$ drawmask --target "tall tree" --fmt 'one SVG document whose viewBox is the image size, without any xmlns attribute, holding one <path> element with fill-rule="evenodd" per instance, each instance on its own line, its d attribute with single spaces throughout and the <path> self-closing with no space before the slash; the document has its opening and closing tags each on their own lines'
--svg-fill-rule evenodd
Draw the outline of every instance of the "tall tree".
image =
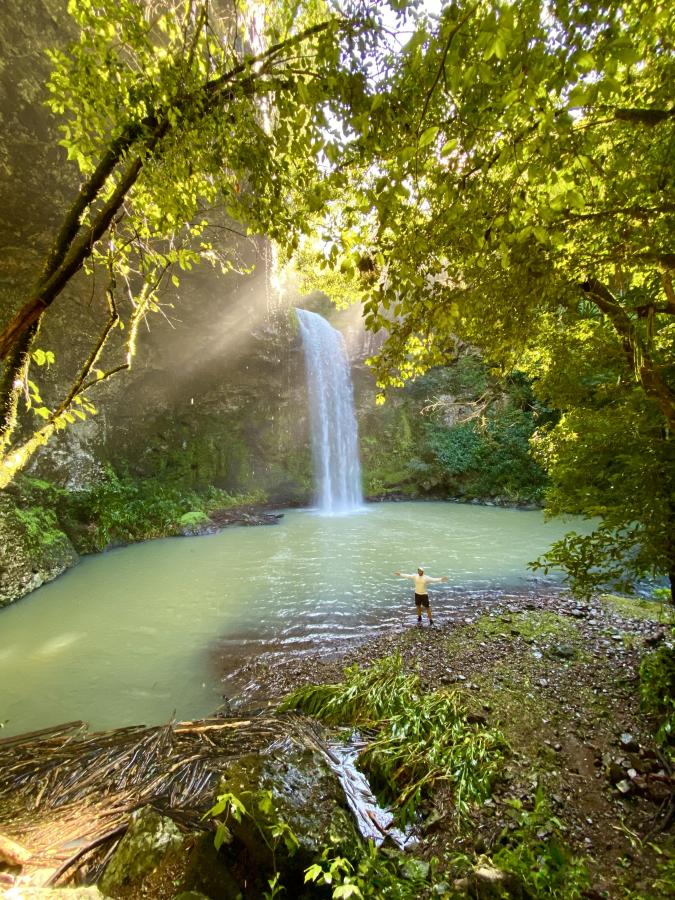
<svg viewBox="0 0 675 900">
<path fill-rule="evenodd" d="M 329 121 L 348 127 L 366 92 L 358 61 L 368 55 L 370 36 L 377 32 L 377 21 L 368 16 L 368 4 L 350 3 L 347 16 L 320 0 L 274 3 L 268 8 L 235 0 L 68 0 L 68 10 L 78 30 L 77 40 L 64 50 L 51 52 L 50 107 L 61 122 L 63 147 L 82 175 L 79 191 L 64 214 L 36 285 L 28 286 L 0 331 L 0 484 L 2 488 L 54 431 L 94 412 L 89 392 L 99 383 L 129 367 L 135 353 L 137 329 L 151 312 L 162 309 L 162 289 L 169 278 L 177 285 L 176 268 L 187 269 L 203 259 L 228 269 L 233 259 L 219 255 L 208 237 L 209 210 L 217 206 L 244 230 L 293 246 L 311 205 L 320 204 L 322 151 Z M 39 345 L 39 327 L 74 278 L 90 278 L 92 296 L 100 311 L 100 331 L 78 363 L 76 374 L 58 402 L 49 407 L 43 402 L 36 367 L 55 363 L 53 352 Z M 19 427 L 25 406 L 35 423 Z"/>
<path fill-rule="evenodd" d="M 445 361 L 457 335 L 479 346 L 496 367 L 526 369 L 541 398 L 563 411 L 559 424 L 535 437 L 537 452 L 555 479 L 550 508 L 601 518 L 591 539 L 573 536 L 540 562 L 565 564 L 576 587 L 586 589 L 609 577 L 622 585 L 647 573 L 668 574 L 675 588 L 675 522 L 673 433 L 675 429 L 675 330 L 674 251 L 675 109 L 673 104 L 675 11 L 671 4 L 624 0 L 577 2 L 458 2 L 448 3 L 434 27 L 420 28 L 404 49 L 395 79 L 374 96 L 349 166 L 335 170 L 336 200 L 323 223 L 324 256 L 371 292 L 365 305 L 367 325 L 390 335 L 374 364 L 383 384 L 397 383 L 428 365 Z"/>
</svg>

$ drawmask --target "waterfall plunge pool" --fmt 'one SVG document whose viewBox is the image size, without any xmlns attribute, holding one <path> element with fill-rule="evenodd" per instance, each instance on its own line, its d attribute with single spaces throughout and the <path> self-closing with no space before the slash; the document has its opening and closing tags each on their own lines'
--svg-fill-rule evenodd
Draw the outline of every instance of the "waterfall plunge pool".
<svg viewBox="0 0 675 900">
<path fill-rule="evenodd" d="M 385 629 L 411 626 L 415 621 L 411 582 L 394 577 L 394 571 L 412 572 L 420 564 L 433 576 L 448 575 L 449 583 L 429 586 L 435 618 L 441 624 L 451 608 L 484 606 L 503 593 L 542 590 L 556 581 L 533 577 L 525 565 L 569 529 L 586 530 L 578 520 L 544 522 L 543 513 L 440 502 L 404 502 L 371 505 L 349 516 L 320 516 L 310 510 L 288 510 L 278 526 L 227 528 L 215 535 L 152 541 L 84 558 L 76 568 L 0 613 L 0 720 L 2 737 L 81 718 L 96 729 L 167 721 L 174 713 L 179 719 L 210 715 L 237 686 L 237 672 L 246 661 L 263 653 L 300 653 L 310 649 L 332 651 L 344 641 L 374 635 Z"/>
</svg>

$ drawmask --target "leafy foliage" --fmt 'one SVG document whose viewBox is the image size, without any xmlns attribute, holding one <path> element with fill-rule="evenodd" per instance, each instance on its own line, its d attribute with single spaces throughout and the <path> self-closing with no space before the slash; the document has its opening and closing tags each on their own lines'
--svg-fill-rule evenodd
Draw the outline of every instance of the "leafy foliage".
<svg viewBox="0 0 675 900">
<path fill-rule="evenodd" d="M 501 847 L 492 856 L 493 862 L 501 869 L 516 876 L 528 896 L 550 898 L 554 900 L 574 900 L 583 896 L 590 881 L 586 865 L 582 860 L 574 858 L 565 848 L 562 838 L 563 824 L 551 814 L 540 788 L 536 795 L 534 807 L 531 811 L 525 809 L 517 798 L 510 801 L 510 811 L 516 827 L 512 829 L 505 829 L 500 836 Z"/>
<path fill-rule="evenodd" d="M 527 380 L 500 378 L 490 373 L 488 365 L 474 354 L 461 355 L 450 366 L 437 367 L 408 383 L 403 390 L 387 392 L 387 403 L 366 415 L 362 429 L 362 459 L 368 493 L 384 493 L 393 490 L 416 494 L 487 499 L 497 498 L 518 502 L 540 500 L 546 481 L 543 470 L 531 455 L 529 441 L 538 425 L 550 419 L 551 413 L 534 400 Z"/>
<path fill-rule="evenodd" d="M 259 502 L 264 498 L 257 494 L 233 496 L 213 487 L 201 492 L 187 490 L 183 486 L 159 479 L 137 480 L 109 468 L 96 485 L 88 490 L 68 494 L 61 515 L 63 526 L 69 533 L 79 552 L 96 552 L 113 545 L 179 534 L 187 527 L 194 526 L 207 520 L 209 511 Z"/>
<path fill-rule="evenodd" d="M 675 645 L 672 638 L 654 651 L 643 658 L 640 668 L 640 694 L 643 708 L 658 721 L 657 739 L 671 755 L 675 757 Z"/>
<path fill-rule="evenodd" d="M 325 261 L 355 275 L 371 292 L 364 309 L 367 327 L 390 335 L 373 363 L 382 384 L 399 384 L 425 369 L 453 358 L 460 340 L 478 346 L 492 364 L 530 376 L 538 401 L 564 415 L 534 436 L 539 459 L 552 477 L 551 509 L 601 517 L 606 530 L 597 536 L 595 566 L 603 569 L 629 529 L 637 528 L 624 573 L 639 578 L 647 558 L 653 570 L 675 576 L 675 546 L 672 542 L 675 408 L 675 310 L 672 191 L 675 181 L 672 151 L 675 122 L 668 85 L 674 74 L 670 37 L 675 26 L 673 9 L 636 0 L 606 3 L 470 3 L 462 1 L 445 6 L 437 24 L 426 22 L 403 49 L 388 92 L 372 107 L 369 129 L 355 140 L 354 166 L 335 170 L 336 199 L 320 225 L 325 244 Z M 463 445 L 448 449 L 462 463 L 475 449 L 467 432 Z"/>
<path fill-rule="evenodd" d="M 387 859 L 370 841 L 358 859 L 350 859 L 337 855 L 330 846 L 325 848 L 319 861 L 307 869 L 305 882 L 330 887 L 333 900 L 352 897 L 356 900 L 363 898 L 390 898 L 390 900 L 417 900 L 428 885 L 424 872 L 404 863 L 411 861 L 401 858 Z"/>
<path fill-rule="evenodd" d="M 276 852 L 279 846 L 284 846 L 288 855 L 292 856 L 299 848 L 299 841 L 292 829 L 278 814 L 275 805 L 272 791 L 258 791 L 254 797 L 246 797 L 246 801 L 254 800 L 256 808 L 247 807 L 240 797 L 231 792 L 225 792 L 217 796 L 215 804 L 201 818 L 214 818 L 217 824 L 213 843 L 218 851 L 224 843 L 229 843 L 232 837 L 228 825 L 230 821 L 241 822 L 244 817 L 250 817 L 255 824 L 261 839 L 267 846 L 272 854 L 274 873 L 268 882 L 270 890 L 262 895 L 270 900 L 281 895 L 286 890 L 281 883 L 281 875 L 276 868 Z"/>
<path fill-rule="evenodd" d="M 483 800 L 490 794 L 491 785 L 498 776 L 507 747 L 499 731 L 470 724 L 456 692 L 421 693 L 418 676 L 404 674 L 401 656 L 379 659 L 365 671 L 354 665 L 345 670 L 345 681 L 335 685 L 310 685 L 299 688 L 284 701 L 283 709 L 300 709 L 310 715 L 332 724 L 345 723 L 378 728 L 379 733 L 360 756 L 360 762 L 389 800 L 393 800 L 402 821 L 410 821 L 423 796 L 440 780 L 452 782 L 458 815 L 467 815 L 471 802 Z"/>
</svg>

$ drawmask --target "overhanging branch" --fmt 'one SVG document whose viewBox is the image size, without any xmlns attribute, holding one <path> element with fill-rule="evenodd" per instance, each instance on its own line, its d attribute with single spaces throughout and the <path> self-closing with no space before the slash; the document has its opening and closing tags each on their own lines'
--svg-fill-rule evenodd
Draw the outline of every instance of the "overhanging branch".
<svg viewBox="0 0 675 900">
<path fill-rule="evenodd" d="M 614 297 L 606 286 L 596 279 L 592 278 L 579 285 L 582 291 L 610 320 L 620 340 L 628 362 L 647 395 L 657 403 L 666 420 L 671 431 L 675 433 L 675 395 L 670 387 L 663 379 L 654 365 L 627 312 Z"/>
</svg>

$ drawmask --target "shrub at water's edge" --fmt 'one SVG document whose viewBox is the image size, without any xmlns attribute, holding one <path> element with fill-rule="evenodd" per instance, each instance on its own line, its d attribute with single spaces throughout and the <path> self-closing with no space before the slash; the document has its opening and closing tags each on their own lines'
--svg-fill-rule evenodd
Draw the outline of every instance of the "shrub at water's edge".
<svg viewBox="0 0 675 900">
<path fill-rule="evenodd" d="M 0 606 L 11 603 L 61 574 L 76 563 L 79 555 L 99 552 L 108 548 L 155 538 L 200 533 L 217 528 L 208 513 L 264 503 L 267 497 L 259 490 L 243 494 L 232 494 L 214 487 L 195 489 L 157 479 L 135 479 L 108 468 L 99 482 L 86 490 L 71 492 L 39 479 L 23 476 L 0 495 Z"/>
</svg>

